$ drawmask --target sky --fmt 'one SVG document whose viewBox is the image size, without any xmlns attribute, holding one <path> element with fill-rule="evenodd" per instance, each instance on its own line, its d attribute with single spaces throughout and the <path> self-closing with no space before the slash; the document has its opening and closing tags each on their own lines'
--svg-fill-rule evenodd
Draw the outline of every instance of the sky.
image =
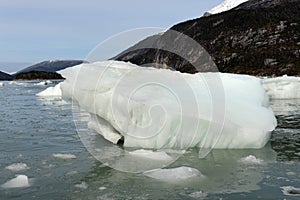
<svg viewBox="0 0 300 200">
<path fill-rule="evenodd" d="M 35 0 L 0 0 L 0 71 L 13 72 L 30 65 L 45 60 L 68 59 L 84 59 L 94 47 L 106 39 L 121 32 L 137 28 L 152 27 L 156 27 L 166 29 L 177 23 L 202 16 L 204 12 L 219 4 L 223 0 L 128 0 L 124 1 L 120 0 L 55 0 L 48 1 Z"/>
</svg>

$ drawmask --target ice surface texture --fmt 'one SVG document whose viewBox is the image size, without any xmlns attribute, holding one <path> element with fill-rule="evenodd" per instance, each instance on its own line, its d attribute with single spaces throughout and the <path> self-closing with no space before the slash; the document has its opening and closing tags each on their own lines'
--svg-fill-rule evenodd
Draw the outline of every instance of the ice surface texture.
<svg viewBox="0 0 300 200">
<path fill-rule="evenodd" d="M 116 143 L 117 134 L 124 138 L 124 146 L 131 147 L 161 149 L 183 149 L 196 146 L 203 148 L 261 148 L 268 142 L 271 132 L 275 128 L 277 123 L 273 113 L 269 106 L 268 97 L 259 79 L 251 76 L 216 73 L 209 73 L 187 74 L 169 70 L 152 68 L 143 68 L 129 63 L 114 61 L 106 61 L 80 65 L 60 71 L 65 80 L 60 86 L 64 99 L 71 99 L 83 109 L 99 118 L 99 119 L 92 118 L 92 127 L 110 141 Z M 212 91 L 210 84 L 218 81 L 217 79 L 221 80 L 222 88 L 216 88 Z M 211 127 L 221 127 L 220 133 Z"/>
</svg>

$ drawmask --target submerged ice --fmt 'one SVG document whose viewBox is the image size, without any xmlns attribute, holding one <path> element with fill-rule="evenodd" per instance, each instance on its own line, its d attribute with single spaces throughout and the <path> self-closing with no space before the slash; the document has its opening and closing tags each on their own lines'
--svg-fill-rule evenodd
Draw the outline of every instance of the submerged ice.
<svg viewBox="0 0 300 200">
<path fill-rule="evenodd" d="M 144 172 L 143 174 L 146 176 L 163 181 L 168 182 L 175 182 L 189 179 L 197 177 L 202 177 L 203 179 L 204 175 L 198 170 L 193 168 L 183 166 L 181 167 L 169 169 L 156 169 Z"/>
<path fill-rule="evenodd" d="M 261 148 L 269 141 L 271 131 L 275 128 L 277 123 L 273 113 L 269 106 L 268 97 L 263 87 L 260 79 L 251 76 L 216 73 L 209 73 L 187 74 L 169 70 L 152 68 L 143 68 L 129 63 L 114 61 L 107 61 L 88 64 L 84 64 L 71 68 L 59 72 L 67 79 L 59 85 L 64 99 L 71 99 L 83 109 L 97 117 L 91 118 L 92 127 L 110 141 L 116 144 L 118 139 L 122 138 L 126 147 L 165 149 L 182 149 L 193 146 L 208 148 Z"/>
</svg>

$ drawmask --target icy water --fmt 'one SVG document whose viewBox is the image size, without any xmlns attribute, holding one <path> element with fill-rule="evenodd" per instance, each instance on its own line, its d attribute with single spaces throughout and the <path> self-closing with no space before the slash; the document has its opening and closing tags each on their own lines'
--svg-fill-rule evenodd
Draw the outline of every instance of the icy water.
<svg viewBox="0 0 300 200">
<path fill-rule="evenodd" d="M 271 141 L 265 148 L 258 150 L 214 150 L 203 160 L 198 159 L 198 149 L 189 149 L 187 153 L 169 167 L 189 166 L 199 170 L 205 176 L 176 182 L 166 182 L 147 177 L 142 174 L 134 174 L 121 172 L 107 167 L 92 157 L 82 143 L 77 134 L 73 120 L 71 104 L 58 99 L 49 99 L 37 98 L 35 94 L 54 84 L 42 85 L 35 85 L 39 82 L 18 82 L 12 83 L 4 82 L 5 86 L 0 88 L 0 174 L 0 185 L 1 185 L 21 174 L 29 177 L 29 187 L 11 188 L 0 187 L 0 199 L 299 199 L 300 173 L 300 100 L 279 100 L 270 102 L 279 121 L 278 128 L 274 131 Z M 28 167 L 20 171 L 12 171 L 6 167 L 17 163 L 25 163 Z M 240 162 L 241 160 L 250 155 L 256 156 L 261 162 L 255 163 Z"/>
</svg>

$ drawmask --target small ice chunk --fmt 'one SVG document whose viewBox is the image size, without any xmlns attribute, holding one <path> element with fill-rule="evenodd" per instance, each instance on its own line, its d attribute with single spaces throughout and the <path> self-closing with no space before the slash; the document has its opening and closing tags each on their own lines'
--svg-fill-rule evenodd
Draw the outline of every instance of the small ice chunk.
<svg viewBox="0 0 300 200">
<path fill-rule="evenodd" d="M 256 156 L 250 155 L 246 157 L 240 159 L 240 163 L 247 165 L 260 165 L 264 163 L 264 161 L 255 157 Z"/>
<path fill-rule="evenodd" d="M 75 171 L 71 171 L 66 174 L 69 175 L 71 176 L 72 175 L 78 174 L 78 172 L 74 170 Z"/>
<path fill-rule="evenodd" d="M 49 80 L 45 81 L 44 81 L 34 84 L 38 86 L 43 86 L 53 83 Z"/>
<path fill-rule="evenodd" d="M 99 190 L 103 190 L 107 189 L 107 188 L 103 186 L 98 188 Z"/>
<path fill-rule="evenodd" d="M 25 175 L 17 175 L 17 177 L 12 179 L 1 185 L 2 188 L 16 188 L 27 187 L 31 186 L 29 184 L 28 177 Z"/>
<path fill-rule="evenodd" d="M 204 192 L 200 191 L 196 192 L 194 192 L 188 195 L 191 197 L 197 199 L 201 199 L 206 198 L 208 194 Z"/>
<path fill-rule="evenodd" d="M 4 85 L 4 83 L 0 82 L 0 87 L 3 87 Z"/>
<path fill-rule="evenodd" d="M 60 97 L 62 96 L 62 92 L 60 87 L 61 83 L 57 84 L 57 85 L 53 87 L 49 87 L 46 89 L 36 94 L 36 96 L 43 97 Z"/>
<path fill-rule="evenodd" d="M 13 164 L 12 164 L 6 167 L 6 169 L 7 169 L 14 172 L 27 170 L 30 169 L 27 165 L 28 164 L 22 163 L 15 163 Z"/>
<path fill-rule="evenodd" d="M 75 155 L 71 154 L 64 154 L 59 153 L 51 155 L 56 158 L 65 159 L 74 159 L 77 157 Z"/>
<path fill-rule="evenodd" d="M 162 151 L 157 151 L 155 152 L 151 150 L 147 150 L 141 149 L 140 150 L 136 150 L 136 151 L 129 152 L 130 155 L 138 157 L 150 159 L 154 160 L 165 161 L 172 160 L 172 157 L 167 154 L 166 152 Z"/>
<path fill-rule="evenodd" d="M 285 194 L 283 195 L 292 196 L 300 196 L 300 188 L 296 188 L 292 186 L 285 186 L 280 188 L 283 190 L 281 191 Z"/>
<path fill-rule="evenodd" d="M 79 183 L 81 184 L 76 184 L 75 187 L 78 188 L 83 189 L 87 189 L 88 187 L 88 185 L 84 182 Z"/>
<path fill-rule="evenodd" d="M 294 172 L 287 172 L 286 174 L 289 176 L 295 176 L 298 175 Z"/>
<path fill-rule="evenodd" d="M 163 181 L 170 182 L 182 181 L 185 180 L 196 177 L 204 177 L 200 171 L 196 169 L 188 167 L 183 166 L 181 167 L 169 169 L 156 169 L 144 172 L 143 174 L 146 176 Z"/>
</svg>

